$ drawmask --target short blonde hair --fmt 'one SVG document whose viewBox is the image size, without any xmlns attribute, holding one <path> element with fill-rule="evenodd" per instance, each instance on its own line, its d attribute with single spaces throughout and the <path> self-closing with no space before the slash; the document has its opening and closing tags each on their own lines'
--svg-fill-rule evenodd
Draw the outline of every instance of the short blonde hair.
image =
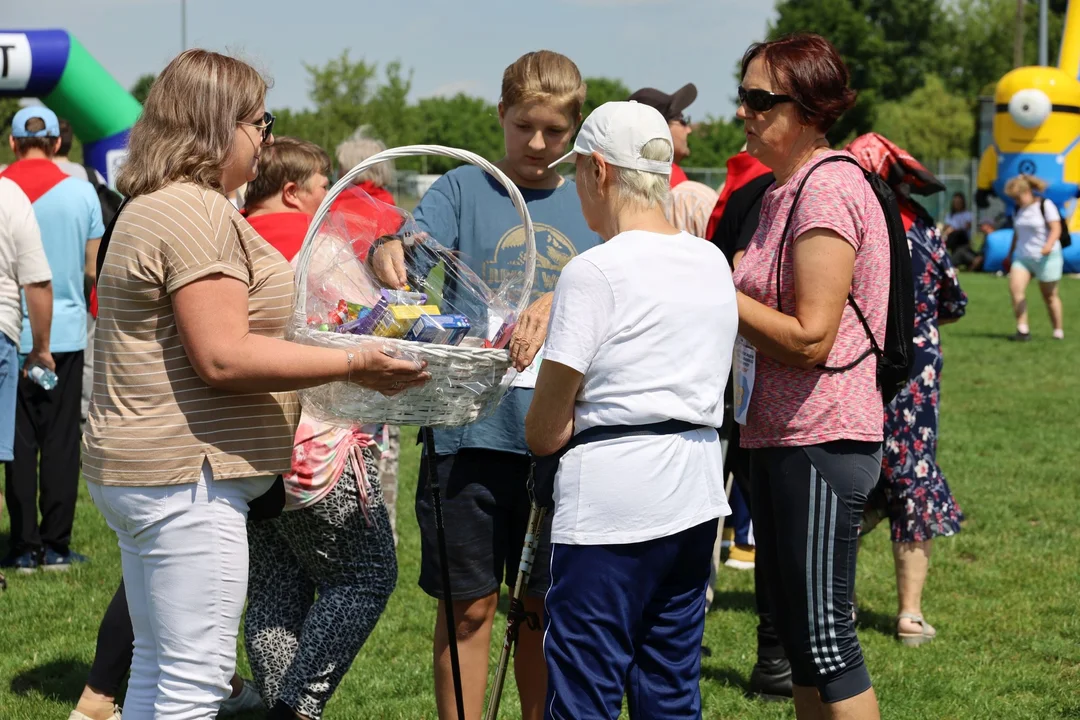
<svg viewBox="0 0 1080 720">
<path fill-rule="evenodd" d="M 1049 184 L 1040 178 L 1026 174 L 1022 174 L 1009 179 L 1006 183 L 1004 189 L 1005 194 L 1011 198 L 1016 198 L 1026 192 L 1039 193 L 1045 192 Z"/>
<path fill-rule="evenodd" d="M 281 193 L 287 183 L 292 182 L 305 188 L 312 177 L 319 173 L 329 177 L 330 171 L 330 158 L 322 148 L 310 142 L 290 137 L 277 137 L 272 145 L 263 148 L 260 155 L 258 175 L 247 187 L 244 197 L 245 207 L 251 207 Z"/>
<path fill-rule="evenodd" d="M 540 50 L 524 54 L 504 71 L 501 90 L 501 101 L 506 108 L 522 103 L 537 101 L 554 105 L 567 112 L 573 121 L 577 121 L 586 97 L 587 87 L 576 64 L 564 55 L 549 50 Z"/>
<path fill-rule="evenodd" d="M 207 188 L 222 191 L 221 176 L 233 142 L 237 122 L 249 120 L 263 106 L 269 83 L 259 72 L 243 61 L 222 54 L 191 48 L 172 60 L 152 85 L 141 115 L 131 130 L 128 156 L 118 175 L 117 188 L 124 196 L 133 197 L 154 192 L 173 182 L 188 181 Z"/>
<path fill-rule="evenodd" d="M 663 206 L 667 203 L 670 192 L 670 175 L 648 172 L 642 170 L 614 167 L 614 185 L 616 192 L 625 203 L 643 204 L 648 207 Z M 647 160 L 671 162 L 673 153 L 673 147 L 671 142 L 664 138 L 657 137 L 647 142 L 642 148 L 641 157 Z"/>
<path fill-rule="evenodd" d="M 344 174 L 372 156 L 387 149 L 382 141 L 369 136 L 369 127 L 365 126 L 358 129 L 344 141 L 337 146 L 335 153 L 338 161 L 340 172 Z M 386 188 L 393 184 L 395 175 L 395 167 L 393 161 L 385 161 L 367 169 L 355 178 L 356 182 L 370 182 L 377 187 Z"/>
</svg>

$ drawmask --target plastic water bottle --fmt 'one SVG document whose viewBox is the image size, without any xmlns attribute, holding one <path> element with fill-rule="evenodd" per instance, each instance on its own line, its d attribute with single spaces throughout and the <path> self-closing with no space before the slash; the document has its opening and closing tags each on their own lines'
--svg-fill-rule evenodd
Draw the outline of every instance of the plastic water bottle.
<svg viewBox="0 0 1080 720">
<path fill-rule="evenodd" d="M 34 363 L 28 370 L 28 375 L 31 380 L 46 390 L 52 390 L 58 385 L 58 378 L 55 373 L 39 363 Z"/>
</svg>

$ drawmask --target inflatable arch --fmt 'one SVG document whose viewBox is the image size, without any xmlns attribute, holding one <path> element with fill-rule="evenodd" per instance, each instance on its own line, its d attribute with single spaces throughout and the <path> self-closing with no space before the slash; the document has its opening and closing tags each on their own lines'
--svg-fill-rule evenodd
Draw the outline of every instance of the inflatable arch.
<svg viewBox="0 0 1080 720">
<path fill-rule="evenodd" d="M 1072 245 L 1064 250 L 1065 272 L 1080 273 L 1080 212 L 1076 211 L 1080 189 L 1080 2 L 1073 0 L 1067 10 L 1058 67 L 1024 67 L 1015 69 L 1003 76 L 996 86 L 992 145 L 986 149 L 979 163 L 977 196 L 980 200 L 992 192 L 1005 202 L 1008 212 L 1013 214 L 1013 203 L 1004 195 L 1004 184 L 1020 173 L 1035 175 L 1050 183 L 1045 195 L 1058 205 L 1066 219 L 1066 230 L 1072 234 Z M 1001 270 L 1012 241 L 1012 229 L 1003 229 L 991 233 L 986 239 L 983 269 L 992 272 Z"/>
<path fill-rule="evenodd" d="M 126 152 L 127 139 L 131 128 L 141 111 L 140 103 L 102 67 L 73 36 L 63 30 L 0 30 L 0 97 L 36 97 L 61 117 L 69 121 L 75 135 L 82 141 L 85 161 L 106 177 L 110 185 L 114 184 L 116 171 Z"/>
</svg>

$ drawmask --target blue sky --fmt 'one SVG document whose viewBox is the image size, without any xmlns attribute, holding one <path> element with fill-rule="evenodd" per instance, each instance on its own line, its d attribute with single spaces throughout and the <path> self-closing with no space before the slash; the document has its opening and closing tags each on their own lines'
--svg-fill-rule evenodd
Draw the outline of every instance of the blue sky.
<svg viewBox="0 0 1080 720">
<path fill-rule="evenodd" d="M 761 39 L 773 10 L 773 0 L 543 0 L 534 4 L 515 0 L 380 0 L 247 0 L 243 2 L 187 0 L 187 44 L 240 54 L 273 77 L 275 84 L 267 103 L 272 107 L 308 106 L 306 64 L 321 64 L 348 48 L 352 57 L 382 64 L 396 59 L 414 70 L 413 95 L 417 98 L 462 91 L 497 101 L 502 69 L 525 51 L 543 48 L 561 51 L 575 60 L 584 74 L 621 78 L 629 87 L 654 86 L 670 92 L 689 81 L 699 88 L 699 99 L 688 111 L 693 117 L 734 114 L 734 65 L 750 42 Z M 142 73 L 159 71 L 181 48 L 180 0 L 41 0 L 22 2 L 4 0 L 0 29 L 61 28 L 69 30 L 127 88 Z"/>
</svg>

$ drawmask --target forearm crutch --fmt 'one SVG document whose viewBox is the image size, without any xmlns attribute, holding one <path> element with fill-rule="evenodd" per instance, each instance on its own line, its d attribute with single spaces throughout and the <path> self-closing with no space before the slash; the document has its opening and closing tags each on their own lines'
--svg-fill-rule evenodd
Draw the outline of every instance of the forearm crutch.
<svg viewBox="0 0 1080 720">
<path fill-rule="evenodd" d="M 706 613 L 711 606 L 715 593 L 715 588 L 722 552 L 723 533 L 726 522 L 726 516 L 720 516 L 718 523 L 717 534 L 714 540 L 714 545 L 710 565 L 710 574 L 706 590 Z M 726 480 L 725 496 L 730 503 L 731 494 L 734 480 L 733 467 L 729 454 L 730 439 L 721 435 L 721 447 L 724 460 L 724 472 Z"/>
<path fill-rule="evenodd" d="M 463 693 L 457 641 L 456 624 L 454 620 L 448 553 L 442 509 L 441 494 L 437 474 L 434 435 L 431 427 L 422 428 L 425 455 L 427 460 L 428 479 L 435 517 L 438 551 L 441 565 L 443 600 L 453 682 L 458 720 L 465 720 Z"/>
<path fill-rule="evenodd" d="M 489 699 L 485 720 L 493 720 L 497 718 L 503 688 L 510 657 L 517 642 L 522 622 L 526 623 L 532 630 L 540 630 L 539 618 L 533 613 L 526 612 L 523 597 L 532 569 L 540 539 L 542 525 L 547 509 L 538 504 L 533 492 L 533 471 L 531 468 L 529 481 L 530 511 L 517 577 L 511 597 L 506 629 L 501 653 Z"/>
</svg>

